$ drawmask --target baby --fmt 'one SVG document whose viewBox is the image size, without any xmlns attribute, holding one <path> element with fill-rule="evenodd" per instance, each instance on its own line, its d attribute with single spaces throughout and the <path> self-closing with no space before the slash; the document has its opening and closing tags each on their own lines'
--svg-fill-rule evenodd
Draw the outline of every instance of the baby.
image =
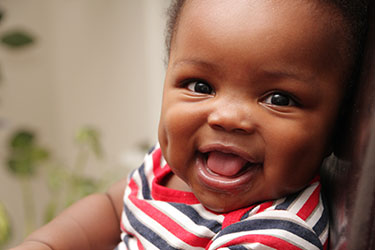
<svg viewBox="0 0 375 250">
<path fill-rule="evenodd" d="M 167 38 L 168 60 L 159 130 L 159 143 L 150 151 L 141 167 L 135 170 L 127 180 L 116 184 L 105 194 L 92 195 L 76 203 L 51 222 L 29 236 L 24 243 L 14 249 L 267 249 L 327 249 L 329 230 L 327 209 L 322 198 L 318 172 L 323 158 L 332 152 L 333 131 L 357 64 L 359 46 L 364 28 L 362 22 L 366 8 L 359 3 L 322 0 L 179 0 L 171 3 Z"/>
</svg>

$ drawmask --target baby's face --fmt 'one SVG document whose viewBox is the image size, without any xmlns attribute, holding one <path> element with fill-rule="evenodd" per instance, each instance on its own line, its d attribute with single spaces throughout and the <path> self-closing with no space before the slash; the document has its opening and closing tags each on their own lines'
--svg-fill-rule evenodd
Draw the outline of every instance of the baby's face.
<svg viewBox="0 0 375 250">
<path fill-rule="evenodd" d="M 167 182 L 167 186 L 183 190 L 191 190 L 207 208 L 220 212 L 229 211 L 261 201 L 278 198 L 302 189 L 315 176 L 323 158 L 329 151 L 330 136 L 337 116 L 344 86 L 343 81 L 345 65 L 340 59 L 339 33 L 329 25 L 326 13 L 309 5 L 307 1 L 281 1 L 223 0 L 191 0 L 184 7 L 173 43 L 165 82 L 162 112 L 159 129 L 159 139 L 163 154 L 174 174 Z"/>
</svg>

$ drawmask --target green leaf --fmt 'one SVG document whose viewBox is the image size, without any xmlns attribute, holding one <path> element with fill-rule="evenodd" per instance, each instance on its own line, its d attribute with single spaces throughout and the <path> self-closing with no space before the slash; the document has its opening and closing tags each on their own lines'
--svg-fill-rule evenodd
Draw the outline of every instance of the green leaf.
<svg viewBox="0 0 375 250">
<path fill-rule="evenodd" d="M 38 162 L 43 161 L 49 158 L 49 152 L 47 152 L 44 148 L 36 146 L 34 146 L 31 150 L 31 156 L 33 161 Z"/>
<path fill-rule="evenodd" d="M 99 136 L 99 132 L 95 129 L 89 127 L 85 127 L 81 129 L 77 132 L 76 138 L 76 142 L 84 146 L 87 146 L 96 157 L 98 158 L 102 157 L 102 148 L 100 142 Z"/>
<path fill-rule="evenodd" d="M 34 134 L 29 131 L 21 130 L 15 132 L 11 138 L 9 145 L 9 155 L 6 164 L 11 173 L 17 176 L 32 176 L 36 171 L 37 166 L 43 162 L 48 159 L 49 154 L 47 150 L 37 145 L 36 146 L 35 138 Z"/>
<path fill-rule="evenodd" d="M 17 48 L 26 46 L 31 44 L 34 43 L 34 38 L 29 34 L 24 31 L 11 31 L 9 32 L 8 32 L 1 37 L 1 42 L 9 47 L 13 48 Z"/>
<path fill-rule="evenodd" d="M 8 168 L 13 174 L 21 176 L 30 176 L 34 174 L 34 168 L 32 164 L 26 159 L 22 159 L 12 158 L 7 162 Z"/>
<path fill-rule="evenodd" d="M 11 228 L 8 214 L 7 213 L 4 206 L 0 203 L 0 246 L 5 244 L 11 237 Z"/>
<path fill-rule="evenodd" d="M 34 135 L 32 132 L 28 131 L 20 130 L 15 133 L 11 139 L 10 144 L 13 149 L 20 148 L 25 148 L 30 147 L 33 143 L 34 139 Z"/>
</svg>

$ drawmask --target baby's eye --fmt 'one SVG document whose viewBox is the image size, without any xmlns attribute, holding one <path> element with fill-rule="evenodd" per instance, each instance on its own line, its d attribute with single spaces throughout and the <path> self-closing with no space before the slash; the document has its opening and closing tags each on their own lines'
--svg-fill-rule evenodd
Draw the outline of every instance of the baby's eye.
<svg viewBox="0 0 375 250">
<path fill-rule="evenodd" d="M 289 95 L 282 93 L 277 92 L 269 95 L 264 101 L 264 103 L 277 106 L 296 106 L 297 104 Z"/>
<path fill-rule="evenodd" d="M 195 92 L 203 94 L 213 94 L 213 88 L 207 83 L 200 81 L 194 81 L 187 84 L 187 88 L 192 91 Z"/>
</svg>

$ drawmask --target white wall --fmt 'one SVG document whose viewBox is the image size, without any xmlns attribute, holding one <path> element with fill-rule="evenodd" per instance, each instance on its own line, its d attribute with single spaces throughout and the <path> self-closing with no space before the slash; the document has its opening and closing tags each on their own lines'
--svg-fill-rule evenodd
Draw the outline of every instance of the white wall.
<svg viewBox="0 0 375 250">
<path fill-rule="evenodd" d="M 14 230 L 17 237 L 13 243 L 20 240 L 22 208 L 18 183 L 7 174 L 3 165 L 6 153 L 5 145 L 11 132 L 20 127 L 27 127 L 36 131 L 42 144 L 53 149 L 57 157 L 65 161 L 69 164 L 75 153 L 73 138 L 75 131 L 85 125 L 90 125 L 100 130 L 108 168 L 124 168 L 124 176 L 127 172 L 123 159 L 134 147 L 138 142 L 146 140 L 152 143 L 156 141 L 159 112 L 164 74 L 164 13 L 169 1 L 165 0 L 1 0 L 0 7 L 6 10 L 6 18 L 0 25 L 0 34 L 9 29 L 20 27 L 28 30 L 37 36 L 37 43 L 33 46 L 17 52 L 0 48 L 0 64 L 5 78 L 0 87 L 0 119 L 6 122 L 0 129 L 0 200 L 5 203 L 16 223 Z M 39 183 L 34 183 L 41 205 L 47 194 Z"/>
</svg>

